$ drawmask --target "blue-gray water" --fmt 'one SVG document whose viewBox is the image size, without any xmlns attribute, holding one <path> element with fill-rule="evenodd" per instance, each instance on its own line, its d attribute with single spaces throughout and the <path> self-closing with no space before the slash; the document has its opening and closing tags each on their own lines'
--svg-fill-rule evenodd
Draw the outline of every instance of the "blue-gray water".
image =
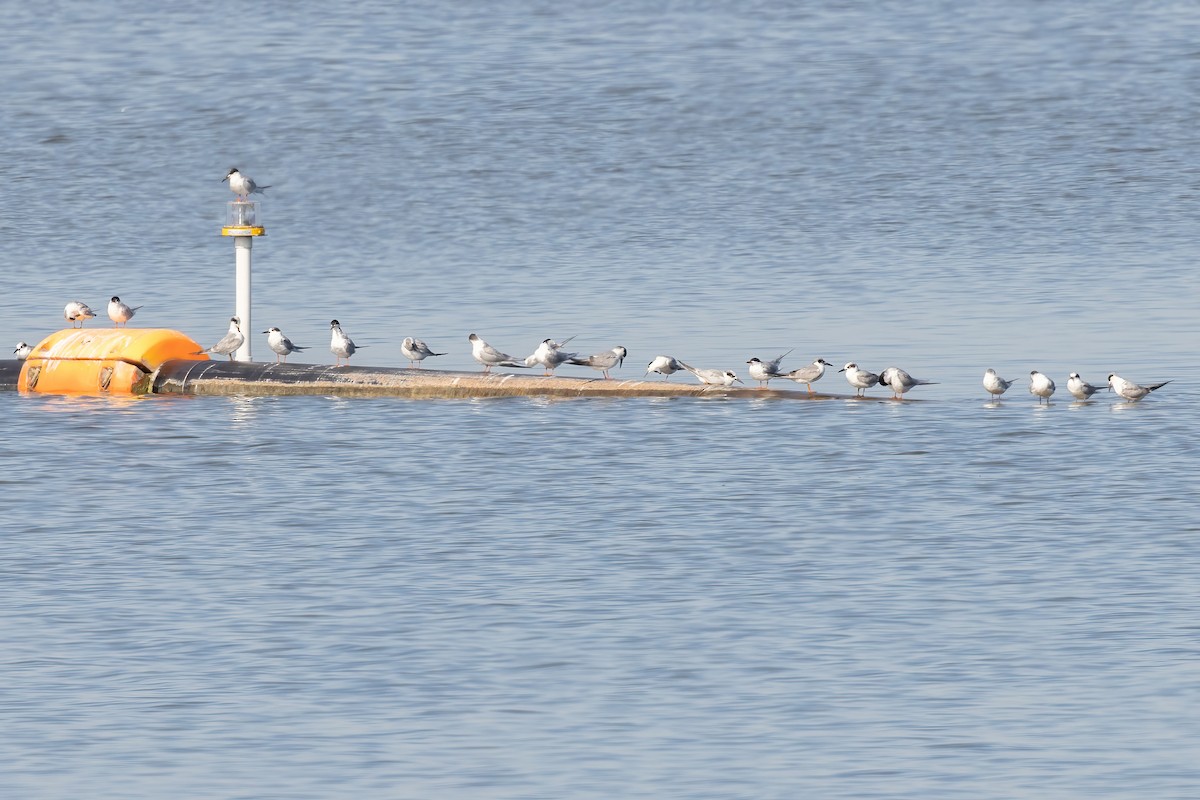
<svg viewBox="0 0 1200 800">
<path fill-rule="evenodd" d="M 134 324 L 176 327 L 211 345 L 232 311 L 232 245 L 217 235 L 229 193 L 219 178 L 235 163 L 269 188 L 255 258 L 255 332 L 276 324 L 323 362 L 333 316 L 364 348 L 354 362 L 398 366 L 405 334 L 450 351 L 431 366 L 469 369 L 468 332 L 521 354 L 549 335 L 591 351 L 626 345 L 628 378 L 659 352 L 743 372 L 750 356 L 902 366 L 939 384 L 913 390 L 920 403 L 509 400 L 449 402 L 312 398 L 98 400 L 1 395 L 0 795 L 24 798 L 614 798 L 1193 798 L 1200 783 L 1200 504 L 1197 500 L 1197 153 L 1200 16 L 1189 3 L 1022 2 L 562 4 L 515 0 L 501 3 L 209 4 L 75 3 L 7 8 L 0 39 L 2 149 L 0 343 L 35 342 L 60 326 L 63 303 L 118 295 L 142 308 Z M 1143 403 L 1071 403 L 1064 386 L 1072 369 L 1099 385 L 1112 370 L 1138 381 L 1175 380 Z M 1039 408 L 1019 383 L 1000 404 L 986 403 L 979 381 L 987 366 L 1013 378 L 1040 368 L 1060 384 L 1052 406 Z M 835 373 L 816 388 L 848 391 Z"/>
</svg>

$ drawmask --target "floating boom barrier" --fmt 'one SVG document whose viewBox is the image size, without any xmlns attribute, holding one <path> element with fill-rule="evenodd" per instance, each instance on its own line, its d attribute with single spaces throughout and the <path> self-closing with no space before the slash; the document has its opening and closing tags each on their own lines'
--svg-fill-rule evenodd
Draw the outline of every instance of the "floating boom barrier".
<svg viewBox="0 0 1200 800">
<path fill-rule="evenodd" d="M 716 397 L 754 399 L 849 400 L 881 401 L 888 398 L 808 393 L 805 389 L 787 390 L 713 386 L 681 381 L 634 379 L 613 379 L 500 372 L 486 373 L 421 369 L 211 360 L 198 342 L 172 329 L 110 329 L 69 329 L 56 332 L 37 345 L 25 361 L 0 361 L 0 389 L 42 394 L 266 396 L 306 395 L 419 398 L 558 397 Z"/>
<path fill-rule="evenodd" d="M 174 330 L 130 328 L 95 329 L 72 328 L 58 331 L 36 345 L 20 367 L 16 388 L 20 391 L 49 394 L 107 394 L 120 395 L 145 394 L 150 390 L 149 377 L 166 363 L 177 360 L 192 362 L 208 361 L 202 345 Z"/>
</svg>

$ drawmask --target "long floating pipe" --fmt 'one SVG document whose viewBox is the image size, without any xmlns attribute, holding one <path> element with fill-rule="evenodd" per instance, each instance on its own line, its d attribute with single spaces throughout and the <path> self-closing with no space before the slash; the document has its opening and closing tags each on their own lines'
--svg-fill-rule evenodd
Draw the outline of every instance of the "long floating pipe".
<svg viewBox="0 0 1200 800">
<path fill-rule="evenodd" d="M 147 390 L 156 394 L 233 396 L 238 395 L 274 396 L 293 395 L 379 396 L 415 398 L 464 398 L 534 396 L 561 397 L 692 397 L 769 398 L 809 400 L 849 399 L 881 400 L 885 397 L 856 398 L 852 395 L 809 394 L 804 391 L 711 386 L 662 380 L 584 378 L 503 373 L 462 372 L 422 369 L 240 362 L 169 360 L 149 376 Z"/>
<path fill-rule="evenodd" d="M 7 391 L 15 391 L 18 387 L 18 383 L 23 362 L 15 359 L 8 359 L 6 360 L 0 360 L 0 390 Z"/>
<path fill-rule="evenodd" d="M 592 378 L 450 371 L 420 369 L 217 361 L 176 360 L 168 360 L 138 383 L 137 392 L 171 395 L 223 396 L 272 396 L 305 395 L 426 398 L 458 398 L 535 396 L 558 397 L 672 397 L 809 400 L 839 400 L 888 401 L 887 395 L 859 397 L 853 395 L 817 393 L 810 395 L 807 391 L 710 386 L 681 381 Z M 23 361 L 0 359 L 0 391 L 17 391 Z"/>
</svg>

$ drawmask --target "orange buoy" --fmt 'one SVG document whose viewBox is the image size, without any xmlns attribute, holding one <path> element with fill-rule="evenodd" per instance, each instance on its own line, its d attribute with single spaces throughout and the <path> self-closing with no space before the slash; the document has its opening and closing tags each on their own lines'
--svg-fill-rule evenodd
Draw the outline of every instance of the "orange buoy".
<svg viewBox="0 0 1200 800">
<path fill-rule="evenodd" d="M 170 359 L 208 360 L 208 356 L 200 352 L 204 347 L 180 332 L 167 329 L 65 329 L 52 334 L 37 345 L 24 362 L 18 383 L 19 391 L 54 394 L 135 394 L 140 381 Z"/>
</svg>

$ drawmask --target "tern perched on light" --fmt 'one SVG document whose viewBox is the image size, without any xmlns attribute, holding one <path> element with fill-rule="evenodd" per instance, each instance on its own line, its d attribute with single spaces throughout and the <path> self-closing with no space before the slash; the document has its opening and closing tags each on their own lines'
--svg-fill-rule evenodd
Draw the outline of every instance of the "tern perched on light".
<svg viewBox="0 0 1200 800">
<path fill-rule="evenodd" d="M 826 366 L 832 366 L 832 363 L 826 361 L 822 358 L 818 358 L 811 364 L 786 373 L 782 373 L 778 377 L 790 379 L 798 383 L 803 383 L 807 385 L 808 394 L 814 394 L 811 384 L 824 376 Z"/>
<path fill-rule="evenodd" d="M 880 376 L 859 368 L 856 363 L 851 362 L 846 364 L 839 372 L 844 372 L 848 383 L 856 389 L 856 396 L 865 396 L 865 390 L 874 386 L 880 383 Z"/>
<path fill-rule="evenodd" d="M 1049 405 L 1049 399 L 1054 393 L 1056 389 L 1055 382 L 1048 376 L 1034 369 L 1030 374 L 1031 375 L 1029 389 L 1030 393 L 1038 397 L 1040 405 L 1044 398 Z"/>
<path fill-rule="evenodd" d="M 1068 378 L 1067 385 L 1068 390 L 1077 400 L 1087 400 L 1100 389 L 1083 380 L 1078 372 L 1071 372 Z"/>
<path fill-rule="evenodd" d="M 569 360 L 571 364 L 590 367 L 601 371 L 604 379 L 610 379 L 609 370 L 623 365 L 623 361 L 627 354 L 626 348 L 622 346 L 617 346 L 608 351 L 584 357 L 576 357 Z"/>
<path fill-rule="evenodd" d="M 129 320 L 133 317 L 136 311 L 144 306 L 131 307 L 121 301 L 119 297 L 113 296 L 108 304 L 107 311 L 109 317 L 115 323 L 115 327 L 119 327 L 127 324 Z"/>
<path fill-rule="evenodd" d="M 94 318 L 96 315 L 87 304 L 80 301 L 70 301 L 65 305 L 63 315 L 66 320 L 72 323 L 72 328 L 76 327 L 74 322 L 79 322 L 79 327 L 83 328 L 83 323 L 87 320 Z"/>
<path fill-rule="evenodd" d="M 560 365 L 578 357 L 579 353 L 565 353 L 560 349 L 572 339 L 568 338 L 562 342 L 557 342 L 551 339 L 546 339 L 541 342 L 536 350 L 524 360 L 525 365 L 530 367 L 541 364 L 544 368 L 544 376 L 553 375 L 553 371 Z"/>
<path fill-rule="evenodd" d="M 335 319 L 330 322 L 331 332 L 331 343 L 330 350 L 335 356 L 335 366 L 344 366 L 340 361 L 345 358 L 348 366 L 349 359 L 359 348 L 341 329 L 339 321 Z"/>
<path fill-rule="evenodd" d="M 31 354 L 33 347 L 23 341 L 20 341 L 13 352 L 17 360 L 25 360 Z"/>
<path fill-rule="evenodd" d="M 914 387 L 920 385 L 932 385 L 936 382 L 914 378 L 904 370 L 894 367 L 887 367 L 879 375 L 879 384 L 889 386 L 893 391 L 893 399 L 898 399 Z"/>
<path fill-rule="evenodd" d="M 1170 380 L 1150 385 L 1142 386 L 1129 381 L 1114 373 L 1108 376 L 1108 384 L 1110 389 L 1126 400 L 1140 400 L 1152 392 L 1172 382 Z"/>
<path fill-rule="evenodd" d="M 493 347 L 476 334 L 472 333 L 468 338 L 472 345 L 472 357 L 484 367 L 484 373 L 490 373 L 492 367 L 499 366 L 525 368 L 526 364 L 519 358 L 502 352 Z"/>
<path fill-rule="evenodd" d="M 988 368 L 985 372 L 982 380 L 982 384 L 986 391 L 997 398 L 1004 394 L 1013 384 L 1014 380 L 1006 380 L 1000 377 L 993 368 Z"/>
<path fill-rule="evenodd" d="M 281 360 L 286 363 L 286 357 L 293 352 L 306 350 L 308 346 L 297 346 L 287 337 L 282 332 L 280 328 L 273 327 L 261 333 L 267 334 L 267 345 L 277 356 L 277 364 Z"/>
<path fill-rule="evenodd" d="M 411 337 L 405 337 L 401 345 L 401 351 L 404 356 L 410 360 L 410 369 L 426 358 L 432 356 L 439 356 L 446 355 L 446 353 L 441 353 L 433 352 L 429 346 L 422 340 Z"/>
<path fill-rule="evenodd" d="M 684 369 L 690 372 L 698 378 L 701 383 L 708 385 L 716 385 L 729 387 L 735 382 L 742 383 L 735 373 L 729 370 L 709 369 L 701 369 L 693 367 L 683 362 L 678 362 Z"/>
<path fill-rule="evenodd" d="M 679 371 L 683 371 L 683 367 L 673 356 L 658 355 L 649 363 L 644 377 L 653 372 L 664 375 L 664 380 L 669 380 L 670 375 Z"/>
<path fill-rule="evenodd" d="M 230 189 L 242 200 L 247 200 L 250 194 L 259 193 L 265 193 L 265 189 L 270 188 L 270 186 L 258 186 L 252 178 L 241 173 L 237 167 L 231 167 L 225 177 L 220 180 L 224 181 L 228 181 Z"/>
<path fill-rule="evenodd" d="M 245 343 L 245 337 L 240 327 L 239 317 L 235 316 L 230 318 L 230 323 L 228 331 L 217 343 L 201 352 L 213 354 L 227 355 L 230 361 L 234 361 L 234 353 Z"/>
<path fill-rule="evenodd" d="M 773 378 L 782 376 L 779 370 L 781 361 L 794 350 L 790 350 L 771 361 L 764 362 L 755 356 L 745 363 L 749 364 L 748 371 L 751 378 L 759 382 L 759 388 L 764 388 L 769 385 L 769 381 Z"/>
</svg>

